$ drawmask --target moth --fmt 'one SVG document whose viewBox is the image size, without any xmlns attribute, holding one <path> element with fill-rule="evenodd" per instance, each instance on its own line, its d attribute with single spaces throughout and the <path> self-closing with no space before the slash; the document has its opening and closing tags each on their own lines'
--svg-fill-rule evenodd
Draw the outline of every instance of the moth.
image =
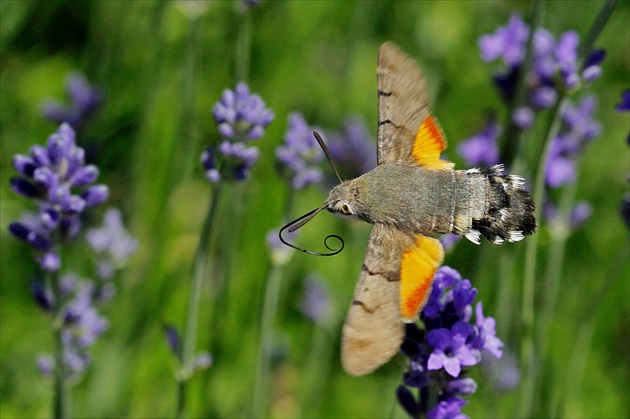
<svg viewBox="0 0 630 419">
<path fill-rule="evenodd" d="M 518 241 L 536 231 L 535 206 L 530 194 L 523 188 L 524 179 L 516 175 L 504 175 L 501 164 L 482 169 L 454 170 L 454 164 L 440 159 L 440 154 L 447 146 L 446 138 L 437 120 L 430 112 L 426 81 L 416 63 L 393 43 L 387 42 L 379 49 L 377 69 L 378 89 L 378 122 L 377 167 L 360 177 L 340 183 L 331 190 L 323 206 L 301 217 L 283 228 L 279 236 L 285 244 L 310 253 L 283 240 L 282 231 L 290 226 L 289 232 L 298 229 L 324 209 L 337 214 L 354 217 L 374 225 L 370 237 L 353 299 L 343 327 L 341 355 L 342 364 L 347 373 L 353 376 L 368 374 L 390 360 L 398 351 L 404 339 L 405 323 L 414 322 L 429 297 L 434 274 L 444 259 L 444 248 L 434 234 L 453 233 L 465 237 L 479 245 L 481 235 L 494 243 Z M 314 133 L 325 152 L 326 148 L 320 137 Z M 339 253 L 340 249 L 327 255 Z"/>
</svg>

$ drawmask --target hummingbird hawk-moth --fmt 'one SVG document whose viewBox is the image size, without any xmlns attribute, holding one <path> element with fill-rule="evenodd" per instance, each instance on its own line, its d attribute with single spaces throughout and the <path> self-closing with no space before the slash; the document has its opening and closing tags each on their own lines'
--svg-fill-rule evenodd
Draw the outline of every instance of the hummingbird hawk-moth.
<svg viewBox="0 0 630 419">
<path fill-rule="evenodd" d="M 430 234 L 452 233 L 466 237 L 478 245 L 482 235 L 494 243 L 518 241 L 535 232 L 537 225 L 533 214 L 535 206 L 530 194 L 523 188 L 524 180 L 519 175 L 502 175 L 503 167 L 498 165 L 483 169 L 454 170 L 454 164 L 440 159 L 440 154 L 447 146 L 446 138 L 437 120 L 429 111 L 429 100 L 425 79 L 414 61 L 391 42 L 386 42 L 379 50 L 377 70 L 378 86 L 378 122 L 377 167 L 364 175 L 341 183 L 332 189 L 323 206 L 285 226 L 279 234 L 283 242 L 297 248 L 282 239 L 282 231 L 290 226 L 289 231 L 297 230 L 323 209 L 339 214 L 358 218 L 373 225 L 360 275 L 343 329 L 341 357 L 343 367 L 350 375 L 360 376 L 371 372 L 391 359 L 398 351 L 404 338 L 405 324 L 416 320 L 430 293 L 434 274 L 443 261 L 444 251 L 440 242 Z M 327 150 L 318 135 L 314 133 L 323 149 Z"/>
</svg>

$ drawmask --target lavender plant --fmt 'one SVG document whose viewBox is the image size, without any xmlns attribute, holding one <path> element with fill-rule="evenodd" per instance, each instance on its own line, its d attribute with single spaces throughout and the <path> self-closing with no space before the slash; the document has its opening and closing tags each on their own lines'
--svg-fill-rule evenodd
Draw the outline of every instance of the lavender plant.
<svg viewBox="0 0 630 419">
<path fill-rule="evenodd" d="M 69 124 L 63 123 L 56 132 L 49 137 L 45 147 L 37 145 L 31 147 L 29 156 L 19 154 L 13 157 L 13 166 L 21 174 L 10 180 L 11 187 L 17 193 L 34 201 L 38 208 L 38 214 L 29 214 L 20 221 L 9 224 L 9 231 L 17 238 L 29 244 L 42 271 L 33 284 L 33 296 L 36 302 L 51 318 L 51 328 L 55 337 L 56 346 L 54 355 L 38 355 L 36 363 L 41 373 L 55 377 L 54 415 L 60 418 L 67 414 L 69 406 L 68 383 L 77 381 L 91 361 L 89 350 L 96 340 L 108 327 L 108 321 L 100 315 L 96 305 L 108 300 L 112 294 L 112 287 L 104 287 L 88 279 L 81 279 L 75 274 L 70 272 L 59 274 L 62 263 L 60 255 L 61 248 L 81 233 L 81 215 L 86 209 L 102 204 L 108 197 L 109 191 L 106 185 L 93 185 L 100 173 L 95 165 L 85 165 L 84 150 L 75 144 L 75 132 Z M 102 250 L 108 250 L 104 244 Z"/>
<path fill-rule="evenodd" d="M 199 353 L 195 352 L 201 288 L 206 273 L 207 257 L 214 220 L 220 196 L 222 185 L 227 182 L 241 182 L 247 179 L 259 156 L 259 151 L 255 146 L 247 147 L 247 142 L 261 139 L 267 126 L 271 123 L 275 116 L 259 95 L 251 93 L 246 83 L 240 81 L 234 90 L 227 89 L 223 91 L 221 98 L 212 109 L 212 113 L 222 138 L 218 146 L 208 146 L 201 155 L 201 161 L 207 180 L 213 185 L 210 205 L 202 229 L 194 262 L 186 323 L 182 344 L 177 329 L 170 325 L 164 325 L 165 337 L 179 364 L 175 376 L 179 384 L 177 413 L 179 417 L 184 415 L 186 406 L 186 384 L 196 371 L 208 367 L 211 363 L 211 355 L 204 351 Z"/>
<path fill-rule="evenodd" d="M 620 210 L 622 216 L 627 226 L 630 227 L 630 193 L 626 193 L 626 194 L 622 200 Z M 620 103 L 615 106 L 615 109 L 620 112 L 630 112 L 630 89 L 626 89 L 622 94 Z M 630 147 L 630 133 L 629 131 L 626 142 Z M 630 174 L 627 179 L 630 183 Z"/>
<path fill-rule="evenodd" d="M 93 185 L 100 173 L 95 165 L 85 165 L 84 159 L 85 151 L 75 144 L 75 132 L 69 124 L 63 123 L 56 132 L 48 138 L 46 148 L 39 145 L 31 147 L 29 156 L 19 154 L 13 157 L 13 166 L 20 175 L 10 178 L 11 188 L 18 194 L 35 201 L 38 207 L 38 214 L 10 224 L 9 229 L 14 236 L 30 245 L 34 249 L 39 266 L 47 272 L 57 272 L 62 264 L 57 249 L 63 243 L 77 236 L 81 227 L 80 214 L 88 208 L 99 205 L 108 198 L 109 188 L 103 184 Z"/>
<path fill-rule="evenodd" d="M 419 316 L 424 328 L 420 328 L 414 323 L 408 324 L 404 343 L 401 348 L 402 353 L 410 359 L 409 370 L 403 375 L 403 383 L 397 390 L 398 400 L 407 413 L 414 418 L 424 417 L 433 419 L 454 418 L 467 418 L 460 410 L 468 402 L 460 396 L 475 394 L 477 383 L 467 375 L 470 367 L 479 364 L 483 358 L 491 355 L 496 358 L 501 358 L 503 343 L 496 335 L 494 319 L 484 315 L 481 301 L 475 307 L 475 319 L 473 323 L 473 307 L 478 291 L 455 270 L 447 266 L 442 266 L 435 275 L 432 290 L 426 305 Z"/>
<path fill-rule="evenodd" d="M 526 245 L 522 316 L 523 341 L 521 351 L 522 364 L 526 374 L 520 415 L 529 416 L 535 399 L 534 375 L 535 339 L 545 352 L 549 325 L 559 287 L 560 269 L 562 265 L 565 244 L 570 227 L 582 222 L 591 214 L 586 203 L 575 204 L 576 165 L 585 145 L 600 134 L 601 128 L 592 118 L 596 102 L 593 96 L 586 96 L 576 105 L 569 103 L 569 97 L 588 86 L 602 74 L 601 65 L 606 55 L 603 50 L 593 49 L 594 42 L 606 23 L 616 2 L 608 1 L 603 5 L 582 45 L 577 31 L 566 31 L 557 38 L 548 30 L 539 26 L 542 5 L 538 2 L 534 7 L 532 30 L 517 13 L 512 16 L 508 24 L 479 39 L 481 58 L 485 61 L 502 60 L 503 68 L 492 78 L 509 110 L 498 160 L 508 165 L 517 156 L 516 165 L 521 164 L 526 152 L 534 149 L 519 142 L 521 134 L 534 125 L 536 117 L 547 109 L 550 113 L 542 148 L 542 159 L 538 165 L 533 190 L 534 201 L 540 203 L 536 215 L 539 220 L 546 184 L 550 189 L 570 185 L 562 190 L 558 211 L 551 202 L 545 203 L 546 213 L 554 215 L 554 223 L 550 224 L 553 239 L 549 251 L 541 325 L 534 336 L 534 302 L 537 259 L 537 236 L 528 241 Z M 469 140 L 462 149 L 470 158 L 473 140 Z"/>
<path fill-rule="evenodd" d="M 48 99 L 44 101 L 41 107 L 41 111 L 44 117 L 58 124 L 65 122 L 71 125 L 75 131 L 80 131 L 91 115 L 99 108 L 103 101 L 104 95 L 102 89 L 97 86 L 90 84 L 86 77 L 80 72 L 70 72 L 66 78 L 66 93 L 70 103 L 63 104 L 54 99 Z"/>
<path fill-rule="evenodd" d="M 289 262 L 293 253 L 291 249 L 284 245 L 279 239 L 277 230 L 271 230 L 267 236 L 267 242 L 270 255 L 271 265 L 267 275 L 261 316 L 259 345 L 257 357 L 252 408 L 252 416 L 259 417 L 266 415 L 269 386 L 269 377 L 274 346 L 273 337 L 273 328 L 275 323 L 284 266 Z M 283 220 L 289 217 L 292 209 L 294 193 L 322 180 L 324 174 L 317 165 L 324 157 L 322 152 L 313 135 L 313 127 L 309 126 L 301 113 L 293 112 L 288 117 L 288 124 L 283 143 L 276 148 L 276 168 L 289 187 L 282 216 Z M 287 236 L 292 240 L 297 237 L 297 230 Z"/>
<path fill-rule="evenodd" d="M 323 153 L 313 135 L 313 132 L 316 128 L 309 126 L 301 113 L 295 112 L 289 115 L 288 120 L 288 127 L 284 139 L 284 143 L 276 149 L 277 167 L 283 177 L 289 181 L 293 189 L 303 189 L 311 184 L 320 182 L 323 178 L 323 172 L 317 165 L 324 157 Z"/>
<path fill-rule="evenodd" d="M 356 117 L 350 117 L 345 119 L 342 132 L 332 132 L 327 135 L 328 140 L 327 144 L 332 158 L 344 179 L 353 179 L 375 168 L 377 164 L 375 151 L 376 143 L 374 136 L 362 120 Z M 333 182 L 337 183 L 336 177 Z"/>
</svg>

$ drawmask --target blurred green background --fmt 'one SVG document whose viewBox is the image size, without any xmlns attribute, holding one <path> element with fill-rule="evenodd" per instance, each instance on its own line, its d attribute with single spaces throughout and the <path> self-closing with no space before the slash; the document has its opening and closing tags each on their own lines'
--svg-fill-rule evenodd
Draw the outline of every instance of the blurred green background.
<svg viewBox="0 0 630 419">
<path fill-rule="evenodd" d="M 283 140 L 288 112 L 301 110 L 310 124 L 338 130 L 347 116 L 358 115 L 376 132 L 376 55 L 381 42 L 393 40 L 421 63 L 431 88 L 433 108 L 450 141 L 446 156 L 463 168 L 454 146 L 483 127 L 486 109 L 497 108 L 502 119 L 505 111 L 490 81 L 494 66 L 481 62 L 476 39 L 506 23 L 512 12 L 529 13 L 532 1 L 266 1 L 250 11 L 234 0 L 188 4 L 175 1 L 0 1 L 0 213 L 1 217 L 0 346 L 0 417 L 49 417 L 52 403 L 52 381 L 38 376 L 34 357 L 53 348 L 48 317 L 37 308 L 31 297 L 31 281 L 36 272 L 29 248 L 7 234 L 6 225 L 34 206 L 8 189 L 12 156 L 44 141 L 57 127 L 39 115 L 43 98 L 64 98 L 64 76 L 77 68 L 106 92 L 106 103 L 86 127 L 79 144 L 89 149 L 112 193 L 108 204 L 120 207 L 141 248 L 118 280 L 118 294 L 104 313 L 112 324 L 93 350 L 94 361 L 83 380 L 72 389 L 73 411 L 77 417 L 170 417 L 175 411 L 176 383 L 173 377 L 174 360 L 162 336 L 163 321 L 183 327 L 195 248 L 211 194 L 198 160 L 202 149 L 219 138 L 210 110 L 224 88 L 234 88 L 238 38 L 247 12 L 252 22 L 248 83 L 277 115 L 260 142 L 261 157 L 249 181 L 224 188 L 212 244 L 211 271 L 202 296 L 198 348 L 210 351 L 215 364 L 192 379 L 189 403 L 191 417 L 249 416 L 263 296 L 270 265 L 265 234 L 280 225 L 288 187 L 274 170 L 274 150 Z M 628 116 L 613 111 L 623 89 L 630 87 L 630 2 L 621 0 L 596 45 L 607 50 L 603 77 L 590 89 L 598 95 L 603 135 L 588 147 L 581 164 L 577 197 L 593 204 L 593 216 L 568 239 L 558 298 L 546 347 L 538 348 L 535 416 L 626 417 L 630 416 L 630 286 L 627 254 L 629 233 L 619 214 L 620 199 L 628 189 Z M 273 340 L 277 348 L 272 370 L 270 417 L 404 417 L 394 398 L 406 360 L 400 356 L 370 376 L 352 379 L 342 371 L 339 359 L 340 328 L 357 279 L 370 226 L 322 215 L 316 226 L 306 227 L 298 243 L 310 248 L 320 246 L 321 232 L 342 233 L 347 250 L 331 259 L 295 254 L 284 270 Z M 486 314 L 497 318 L 498 333 L 517 360 L 520 346 L 519 319 L 524 244 L 497 246 L 461 242 L 444 261 L 477 286 Z M 548 1 L 544 7 L 543 25 L 556 35 L 570 28 L 585 35 L 603 1 Z M 502 393 L 477 369 L 478 390 L 463 410 L 472 417 L 512 417 L 518 410 L 521 387 Z M 306 276 L 316 274 L 330 290 L 334 315 L 330 323 L 315 325 L 298 310 Z M 295 193 L 294 217 L 321 204 L 327 191 L 315 186 Z M 540 275 L 536 290 L 537 303 L 546 293 L 543 274 L 552 235 L 543 223 L 539 232 Z M 85 265 L 82 243 L 76 243 L 63 262 L 81 272 Z M 535 129 L 524 141 L 543 141 Z"/>
</svg>

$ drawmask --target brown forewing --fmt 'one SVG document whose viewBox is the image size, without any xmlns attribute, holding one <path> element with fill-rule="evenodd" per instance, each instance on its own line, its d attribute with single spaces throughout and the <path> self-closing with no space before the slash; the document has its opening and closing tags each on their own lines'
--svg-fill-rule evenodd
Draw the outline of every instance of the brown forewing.
<svg viewBox="0 0 630 419">
<path fill-rule="evenodd" d="M 411 152 L 416 135 L 421 124 L 429 114 L 429 99 L 425 80 L 417 64 L 394 44 L 386 41 L 381 47 L 379 51 L 377 71 L 378 83 L 379 110 L 377 164 L 415 164 Z"/>
<path fill-rule="evenodd" d="M 342 345 L 342 363 L 345 370 L 351 375 L 356 376 L 368 374 L 391 359 L 397 352 L 404 338 L 404 327 L 399 310 L 400 263 L 403 251 L 415 244 L 412 236 L 381 224 L 376 224 L 372 230 L 360 276 L 355 290 L 353 302 L 349 310 L 343 330 Z"/>
</svg>

